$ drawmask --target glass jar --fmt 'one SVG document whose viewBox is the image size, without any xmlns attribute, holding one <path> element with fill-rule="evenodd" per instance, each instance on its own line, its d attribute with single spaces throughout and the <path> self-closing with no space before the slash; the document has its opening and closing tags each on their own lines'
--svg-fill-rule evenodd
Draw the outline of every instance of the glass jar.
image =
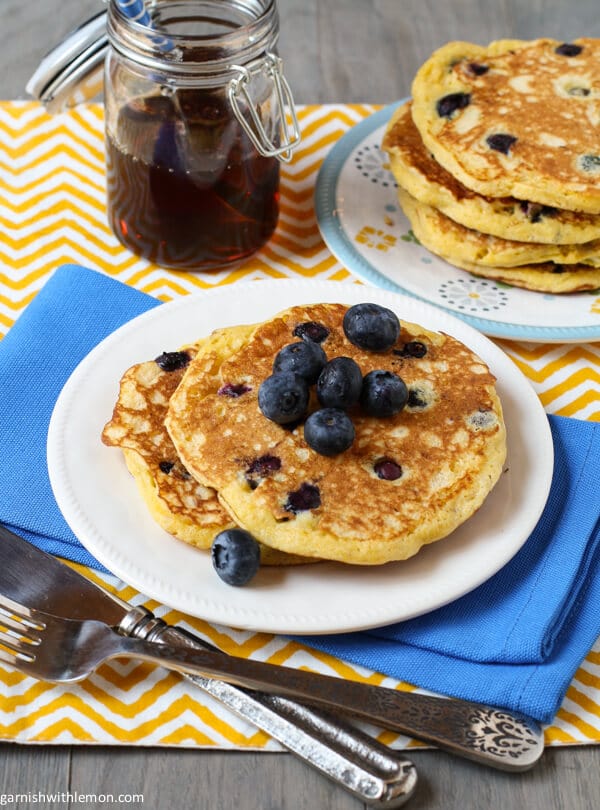
<svg viewBox="0 0 600 810">
<path fill-rule="evenodd" d="M 280 161 L 288 161 L 300 138 L 292 99 L 276 52 L 279 27 L 276 0 L 157 0 L 146 3 L 144 13 L 152 28 L 135 21 L 125 9 L 132 0 L 110 0 L 107 19 L 109 46 L 104 79 L 108 213 L 110 225 L 123 246 L 154 263 L 176 269 L 205 270 L 237 264 L 258 250 L 271 236 L 278 221 Z M 286 106 L 293 117 L 289 128 L 285 120 Z"/>
</svg>

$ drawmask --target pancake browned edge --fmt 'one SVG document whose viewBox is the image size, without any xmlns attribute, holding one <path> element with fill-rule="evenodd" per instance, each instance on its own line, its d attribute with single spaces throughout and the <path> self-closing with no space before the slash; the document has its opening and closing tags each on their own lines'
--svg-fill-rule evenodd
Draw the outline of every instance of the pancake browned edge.
<svg viewBox="0 0 600 810">
<path fill-rule="evenodd" d="M 466 42 L 451 42 L 436 51 L 419 69 L 412 84 L 412 116 L 426 147 L 443 167 L 465 185 L 481 194 L 497 197 L 509 196 L 557 208 L 600 214 L 600 112 L 598 108 L 598 88 L 600 84 L 600 39 L 581 38 L 568 43 L 546 38 L 531 41 L 501 40 L 484 47 Z"/>
<path fill-rule="evenodd" d="M 390 168 L 400 186 L 420 202 L 431 206 L 465 227 L 506 239 L 525 242 L 556 244 L 578 244 L 600 239 L 600 216 L 550 207 L 509 197 L 498 198 L 480 195 L 468 188 L 442 167 L 425 147 L 412 118 L 410 100 L 396 109 L 387 125 L 382 144 L 390 159 Z"/>
<path fill-rule="evenodd" d="M 107 445 L 121 448 L 128 469 L 135 480 L 138 490 L 152 517 L 169 534 L 200 549 L 209 549 L 216 534 L 235 525 L 230 516 L 221 505 L 214 490 L 198 483 L 190 474 L 180 460 L 164 425 L 164 420 L 170 398 L 178 385 L 189 362 L 203 344 L 202 340 L 177 352 L 181 365 L 167 372 L 154 360 L 136 364 L 126 371 L 121 380 L 119 393 L 112 417 L 103 430 L 102 441 Z M 307 560 L 261 546 L 261 565 L 283 565 L 296 564 Z M 238 327 L 227 331 L 232 346 L 236 345 L 252 328 Z"/>
<path fill-rule="evenodd" d="M 442 256 L 449 263 L 474 275 L 532 291 L 553 294 L 565 294 L 600 290 L 600 268 L 595 268 L 584 265 L 560 265 L 552 263 L 537 264 L 506 268 L 488 267 L 468 262 L 462 262 Z"/>
<path fill-rule="evenodd" d="M 424 545 L 445 537 L 479 508 L 501 474 L 506 451 L 505 430 L 494 378 L 484 362 L 458 340 L 403 321 L 398 343 L 385 352 L 376 353 L 357 348 L 347 340 L 341 323 L 348 307 L 341 304 L 315 304 L 288 309 L 259 326 L 240 350 L 220 358 L 219 380 L 209 385 L 204 366 L 212 360 L 201 351 L 190 365 L 170 404 L 166 424 L 180 456 L 198 481 L 215 488 L 230 514 L 262 542 L 285 551 L 355 564 L 372 565 L 409 558 Z M 357 407 L 350 410 L 357 434 L 352 447 L 335 457 L 320 456 L 304 441 L 303 424 L 287 429 L 265 418 L 258 407 L 257 395 L 261 382 L 271 374 L 274 357 L 284 345 L 296 341 L 305 323 L 318 324 L 327 335 L 321 344 L 329 359 L 339 356 L 353 357 L 364 375 L 374 369 L 388 369 L 402 376 L 410 390 L 408 405 L 402 412 L 383 420 L 367 416 Z"/>
<path fill-rule="evenodd" d="M 398 188 L 398 200 L 411 225 L 413 232 L 421 244 L 429 250 L 455 266 L 480 276 L 500 281 L 534 291 L 560 294 L 593 290 L 600 288 L 600 267 L 580 262 L 572 263 L 533 261 L 528 260 L 535 246 L 524 243 L 513 243 L 470 230 L 448 218 L 438 210 L 417 201 L 403 189 Z M 500 257 L 511 258 L 514 262 L 517 256 L 522 259 L 521 263 L 502 266 Z"/>
<path fill-rule="evenodd" d="M 398 198 L 401 206 L 408 219 L 417 238 L 427 247 L 435 253 L 482 265 L 493 267 L 512 267 L 547 262 L 554 262 L 562 264 L 586 264 L 593 267 L 600 266 L 600 240 L 577 245 L 564 245 L 536 244 L 502 239 L 467 228 L 446 216 L 440 211 L 415 199 L 404 188 L 398 187 Z"/>
</svg>

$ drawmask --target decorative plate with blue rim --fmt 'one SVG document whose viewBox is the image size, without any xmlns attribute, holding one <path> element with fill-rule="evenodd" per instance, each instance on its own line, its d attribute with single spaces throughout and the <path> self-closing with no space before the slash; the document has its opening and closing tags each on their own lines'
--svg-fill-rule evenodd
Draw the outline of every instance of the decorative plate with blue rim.
<svg viewBox="0 0 600 810">
<path fill-rule="evenodd" d="M 527 341 L 558 342 L 600 341 L 600 292 L 555 295 L 529 291 L 477 276 L 456 268 L 430 252 L 417 241 L 398 203 L 396 182 L 387 165 L 387 155 L 380 149 L 385 127 L 396 105 L 391 105 L 373 114 L 347 132 L 332 149 L 322 165 L 316 182 L 315 201 L 317 220 L 323 238 L 330 250 L 347 269 L 371 284 L 393 291 L 407 293 L 444 308 L 489 336 Z"/>
</svg>

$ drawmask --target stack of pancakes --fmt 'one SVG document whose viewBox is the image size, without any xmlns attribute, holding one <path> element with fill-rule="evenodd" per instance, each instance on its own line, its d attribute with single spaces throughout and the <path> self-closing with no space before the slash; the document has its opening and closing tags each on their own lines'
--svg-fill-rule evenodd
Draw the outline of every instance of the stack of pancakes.
<svg viewBox="0 0 600 810">
<path fill-rule="evenodd" d="M 546 38 L 533 41 L 500 40 L 485 48 L 465 42 L 451 42 L 437 51 L 419 69 L 412 86 L 412 100 L 396 110 L 389 123 L 382 144 L 399 187 L 399 200 L 415 235 L 424 246 L 454 265 L 472 273 L 533 290 L 560 293 L 597 289 L 600 285 L 600 40 L 583 38 L 568 44 Z"/>
<path fill-rule="evenodd" d="M 479 508 L 501 474 L 506 452 L 504 422 L 493 376 L 483 361 L 458 340 L 403 321 L 397 342 L 385 352 L 368 351 L 349 343 L 342 326 L 347 307 L 339 303 L 291 307 L 260 324 L 222 328 L 191 346 L 132 367 L 122 377 L 118 400 L 102 437 L 105 444 L 120 447 L 152 515 L 167 532 L 201 548 L 209 548 L 216 533 L 234 524 L 250 531 L 262 545 L 262 563 L 285 564 L 326 559 L 355 564 L 370 565 L 409 558 L 424 545 L 445 537 Z M 352 447 L 334 457 L 322 456 L 307 446 L 301 423 L 282 426 L 266 418 L 258 406 L 258 387 L 272 373 L 273 359 L 283 346 L 302 339 L 318 341 L 330 360 L 341 355 L 355 359 L 364 375 L 375 368 L 392 371 L 403 378 L 410 392 L 407 406 L 399 413 L 386 419 L 367 416 L 358 405 L 349 410 L 357 434 Z M 320 407 L 313 390 L 308 412 Z"/>
</svg>

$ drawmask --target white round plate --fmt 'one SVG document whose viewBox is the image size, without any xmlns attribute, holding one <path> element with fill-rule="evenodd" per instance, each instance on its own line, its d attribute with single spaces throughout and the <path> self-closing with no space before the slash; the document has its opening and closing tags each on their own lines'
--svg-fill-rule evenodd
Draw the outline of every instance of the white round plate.
<svg viewBox="0 0 600 810">
<path fill-rule="evenodd" d="M 55 405 L 48 437 L 48 466 L 55 497 L 69 525 L 85 547 L 110 571 L 148 596 L 181 611 L 214 622 L 240 628 L 290 634 L 334 633 L 379 626 L 427 612 L 459 597 L 493 575 L 519 550 L 538 520 L 547 499 L 553 467 L 553 445 L 546 416 L 533 389 L 509 358 L 487 338 L 454 317 L 417 299 L 359 285 L 331 282 L 281 280 L 256 282 L 202 292 L 159 306 L 132 320 L 99 344 L 73 372 Z M 479 511 L 449 537 L 424 549 L 408 561 L 369 568 L 327 563 L 281 568 L 263 568 L 245 588 L 226 586 L 213 571 L 209 555 L 169 536 L 150 519 L 119 451 L 102 445 L 100 434 L 114 407 L 121 375 L 129 366 L 193 341 L 219 327 L 262 320 L 291 305 L 321 302 L 358 303 L 367 299 L 393 308 L 399 317 L 455 336 L 482 357 L 496 376 L 507 425 L 509 450 L 505 473 Z"/>
<path fill-rule="evenodd" d="M 388 157 L 380 148 L 386 125 L 396 104 L 375 113 L 349 130 L 334 146 L 323 163 L 317 179 L 315 197 L 317 221 L 324 240 L 331 251 L 349 270 L 370 283 L 388 290 L 407 293 L 444 308 L 487 335 L 526 341 L 561 342 L 600 341 L 600 292 L 563 295 L 553 295 L 529 291 L 472 275 L 449 264 L 418 243 L 398 202 L 395 179 L 387 167 Z"/>
</svg>

